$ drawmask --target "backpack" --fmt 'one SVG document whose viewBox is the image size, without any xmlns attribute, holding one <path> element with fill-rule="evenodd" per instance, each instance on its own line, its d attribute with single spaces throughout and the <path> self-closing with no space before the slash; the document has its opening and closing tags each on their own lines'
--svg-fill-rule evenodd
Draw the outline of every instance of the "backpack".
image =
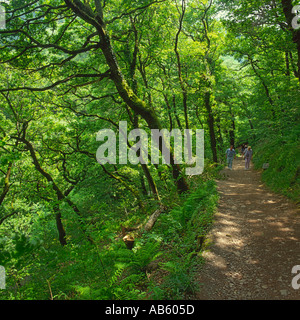
<svg viewBox="0 0 300 320">
<path fill-rule="evenodd" d="M 246 150 L 245 154 L 245 158 L 247 158 L 251 157 L 252 153 L 252 149 L 248 150 Z"/>
</svg>

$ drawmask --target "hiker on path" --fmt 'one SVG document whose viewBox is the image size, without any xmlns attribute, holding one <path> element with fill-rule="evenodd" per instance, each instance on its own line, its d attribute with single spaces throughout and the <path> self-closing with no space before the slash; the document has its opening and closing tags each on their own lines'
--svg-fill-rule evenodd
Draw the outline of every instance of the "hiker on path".
<svg viewBox="0 0 300 320">
<path fill-rule="evenodd" d="M 232 170 L 233 158 L 236 158 L 236 153 L 233 147 L 233 145 L 231 145 L 229 149 L 226 150 L 226 154 L 227 164 L 229 169 Z"/>
<path fill-rule="evenodd" d="M 247 142 L 244 146 L 244 150 L 242 152 L 242 157 L 243 159 L 246 151 L 247 151 L 248 147 Z"/>
<path fill-rule="evenodd" d="M 248 145 L 248 147 L 244 154 L 245 162 L 245 170 L 249 170 L 250 168 L 250 162 L 252 158 L 253 152 L 250 145 L 249 147 Z"/>
</svg>

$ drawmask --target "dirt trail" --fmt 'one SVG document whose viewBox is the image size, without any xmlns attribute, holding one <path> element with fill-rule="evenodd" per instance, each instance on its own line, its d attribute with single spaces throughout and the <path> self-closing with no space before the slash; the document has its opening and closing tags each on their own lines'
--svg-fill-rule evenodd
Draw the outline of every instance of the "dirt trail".
<svg viewBox="0 0 300 320">
<path fill-rule="evenodd" d="M 209 235 L 212 243 L 203 254 L 206 262 L 197 279 L 202 287 L 196 299 L 217 300 L 239 299 L 256 300 L 290 300 L 300 300 L 300 290 L 293 289 L 291 282 L 296 275 L 291 273 L 293 266 L 300 265 L 300 215 L 297 207 L 284 197 L 271 192 L 262 184 L 259 172 L 252 170 L 244 171 L 244 160 L 238 159 L 234 161 L 232 172 L 226 168 L 224 172 L 229 179 L 218 181 L 218 188 L 221 196 L 218 211 L 215 217 L 215 223 Z"/>
</svg>

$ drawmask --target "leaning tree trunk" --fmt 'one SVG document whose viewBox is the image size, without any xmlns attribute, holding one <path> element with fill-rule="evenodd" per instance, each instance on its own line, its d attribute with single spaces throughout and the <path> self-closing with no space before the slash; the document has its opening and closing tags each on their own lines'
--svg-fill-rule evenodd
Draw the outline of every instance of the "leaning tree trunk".
<svg viewBox="0 0 300 320">
<path fill-rule="evenodd" d="M 79 0 L 65 0 L 66 5 L 70 8 L 80 17 L 88 23 L 96 28 L 100 41 L 100 48 L 102 51 L 110 70 L 110 77 L 113 81 L 120 96 L 123 100 L 135 113 L 140 115 L 147 123 L 150 129 L 157 129 L 161 130 L 162 126 L 154 110 L 144 101 L 139 98 L 133 91 L 128 84 L 123 75 L 112 47 L 111 41 L 104 22 L 101 4 L 99 0 L 95 0 L 95 2 L 97 9 L 95 13 L 88 4 L 84 4 Z M 184 177 L 181 173 L 181 168 L 172 161 L 171 162 L 172 172 L 173 178 L 177 186 L 177 188 L 180 193 L 188 190 L 188 185 Z M 174 157 L 170 151 L 171 159 Z"/>
<path fill-rule="evenodd" d="M 50 174 L 43 169 L 36 155 L 33 145 L 26 139 L 24 134 L 23 138 L 17 137 L 11 137 L 25 144 L 30 153 L 35 168 L 52 186 L 53 190 L 56 194 L 58 202 L 65 201 L 72 208 L 74 212 L 78 217 L 81 229 L 86 235 L 88 241 L 93 244 L 94 242 L 90 235 L 86 234 L 86 232 L 82 215 L 80 211 L 77 207 L 71 200 L 67 198 L 63 192 L 55 182 Z M 66 243 L 66 236 L 64 228 L 62 222 L 61 218 L 61 214 L 57 206 L 56 215 L 56 220 L 57 228 L 59 235 L 60 244 L 65 245 Z M 27 129 L 24 129 L 24 133 L 25 131 Z"/>
</svg>

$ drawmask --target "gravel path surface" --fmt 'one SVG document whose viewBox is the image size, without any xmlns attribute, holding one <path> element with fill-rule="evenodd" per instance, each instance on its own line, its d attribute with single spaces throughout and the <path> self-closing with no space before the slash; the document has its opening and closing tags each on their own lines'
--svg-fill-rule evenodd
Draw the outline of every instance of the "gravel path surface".
<svg viewBox="0 0 300 320">
<path fill-rule="evenodd" d="M 224 172 L 228 179 L 218 181 L 218 188 L 221 196 L 218 211 L 215 217 L 215 223 L 208 237 L 212 243 L 203 254 L 206 262 L 197 279 L 201 285 L 201 289 L 197 296 L 198 300 L 280 300 L 300 300 L 300 290 L 292 289 L 292 279 L 297 275 L 292 273 L 293 266 L 300 265 L 300 213 L 296 206 L 284 197 L 271 192 L 262 184 L 259 172 L 252 170 L 244 171 L 244 160 L 238 159 L 234 161 L 232 172 L 226 168 Z M 300 284 L 300 279 L 296 282 Z"/>
</svg>

